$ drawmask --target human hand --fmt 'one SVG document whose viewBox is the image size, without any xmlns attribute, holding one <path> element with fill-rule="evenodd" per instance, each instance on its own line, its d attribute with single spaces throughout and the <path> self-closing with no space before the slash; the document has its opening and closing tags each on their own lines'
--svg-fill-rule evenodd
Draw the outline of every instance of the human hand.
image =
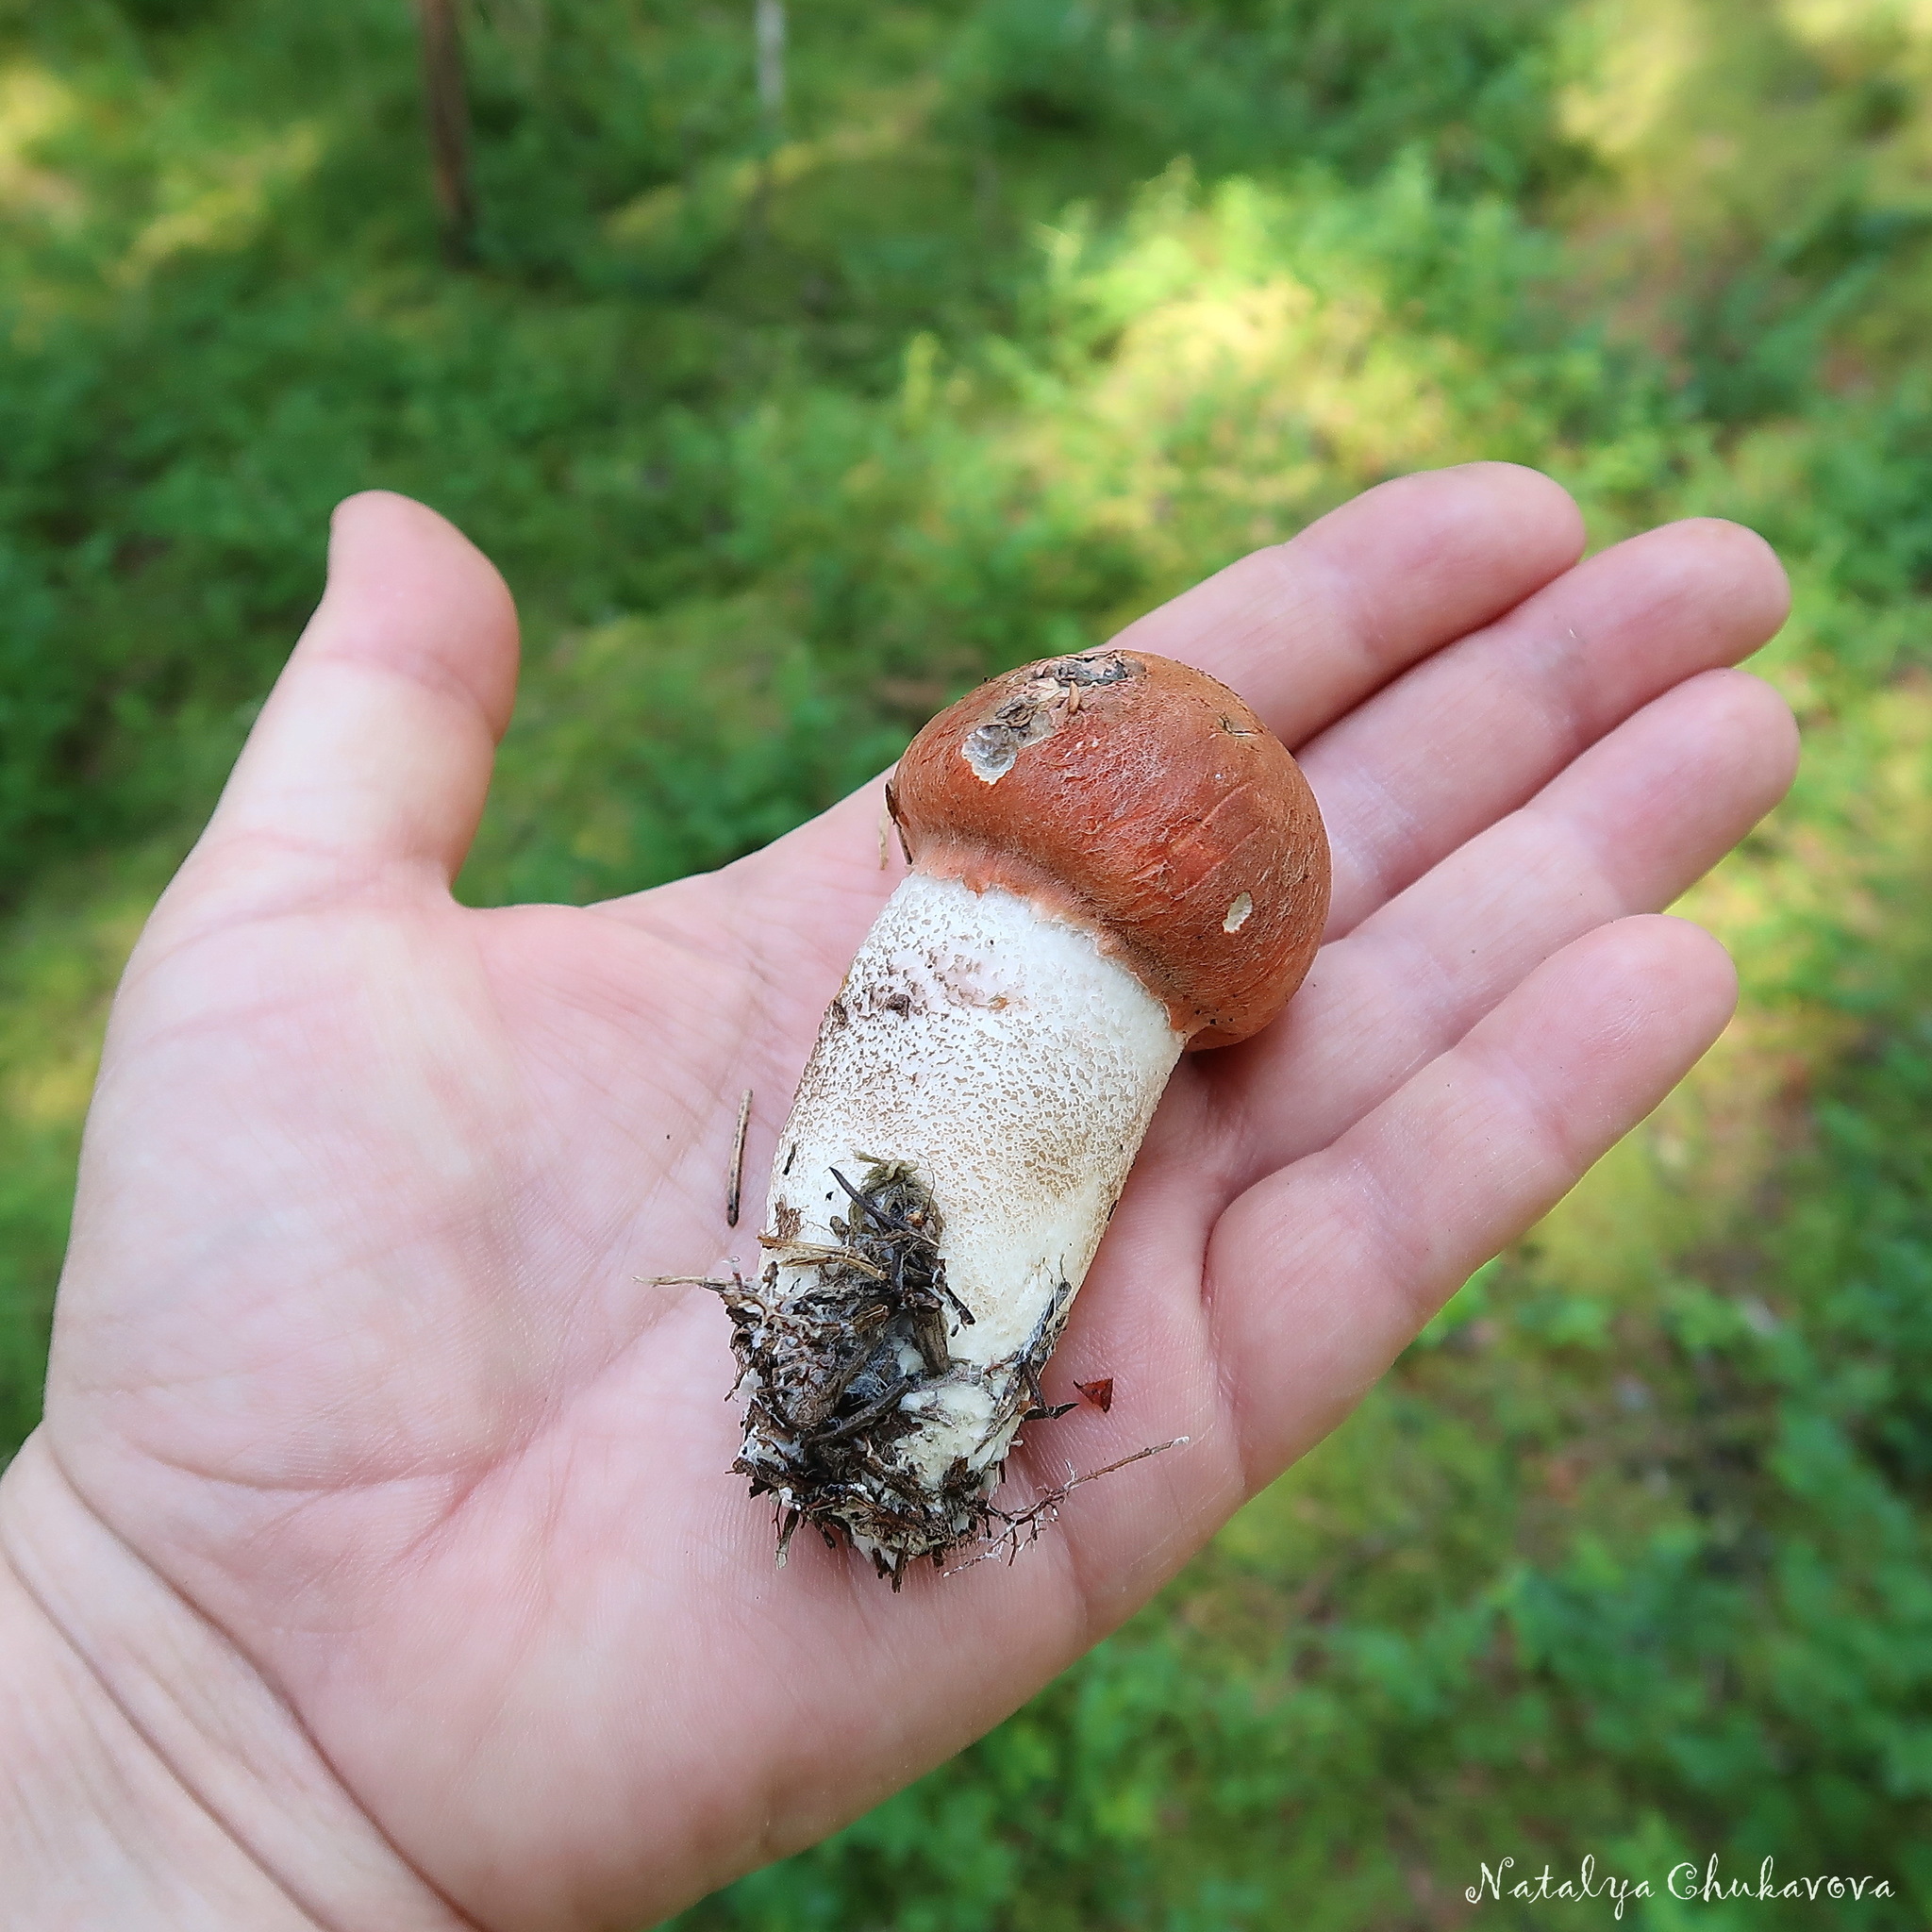
<svg viewBox="0 0 1932 1932">
<path fill-rule="evenodd" d="M 156 1890 L 149 1924 L 630 1928 L 833 1829 L 988 1728 L 1151 1595 L 1243 1500 L 1335 1425 L 1463 1277 L 1546 1209 L 1707 1049 L 1732 1008 L 1730 963 L 1695 927 L 1656 916 L 1783 793 L 1795 747 L 1783 702 L 1730 664 L 1781 622 L 1783 575 L 1758 539 L 1721 523 L 1666 527 L 1574 567 L 1582 525 L 1566 495 L 1532 472 L 1487 464 L 1388 484 L 1136 623 L 1124 641 L 1203 666 L 1241 691 L 1299 755 L 1325 813 L 1337 864 L 1329 940 L 1288 1016 L 1246 1046 L 1183 1058 L 1047 1379 L 1115 1378 L 1112 1412 L 1081 1411 L 1014 1457 L 1023 1483 L 1185 1434 L 1188 1445 L 1079 1490 L 1056 1529 L 1014 1563 L 911 1574 L 894 1597 L 858 1558 L 800 1540 L 775 1574 L 771 1516 L 736 1477 L 728 1321 L 710 1293 L 647 1285 L 750 1250 L 723 1225 L 724 1179 L 740 1091 L 757 1092 L 745 1176 L 752 1202 L 824 1005 L 899 869 L 878 866 L 878 784 L 724 871 L 593 908 L 462 908 L 450 897 L 511 702 L 516 630 L 507 593 L 481 556 L 425 508 L 375 494 L 338 512 L 328 592 L 263 713 L 212 823 L 148 924 L 117 1000 L 88 1135 L 43 1423 L 0 1485 L 3 1760 L 8 1710 L 51 1758 L 79 1731 L 110 1766 L 75 1804 L 161 1816 L 126 1859 L 199 1857 L 230 1876 Z M 32 1832 L 25 1870 L 58 1864 L 59 1819 Z"/>
</svg>

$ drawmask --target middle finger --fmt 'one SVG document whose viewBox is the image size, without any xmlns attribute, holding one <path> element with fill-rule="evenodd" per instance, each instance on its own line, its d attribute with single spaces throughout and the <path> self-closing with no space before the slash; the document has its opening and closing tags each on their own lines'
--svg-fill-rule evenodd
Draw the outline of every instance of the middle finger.
<svg viewBox="0 0 1932 1932">
<path fill-rule="evenodd" d="M 1763 643 L 1781 624 L 1790 597 L 1782 571 L 1764 541 L 1739 525 L 1702 518 L 1669 525 L 1621 543 L 1571 570 L 1495 623 L 1426 659 L 1306 744 L 1298 754 L 1321 804 L 1336 863 L 1328 938 L 1339 937 L 1481 829 L 1524 802 L 1591 744 L 1660 692 L 1706 669 L 1736 662 Z"/>
<path fill-rule="evenodd" d="M 1332 1141 L 1427 1061 L 1453 1045 L 1544 960 L 1596 925 L 1669 904 L 1730 848 L 1786 791 L 1796 762 L 1796 730 L 1782 698 L 1762 681 L 1738 671 L 1711 671 L 1666 693 L 1593 747 L 1529 803 L 1461 847 L 1344 938 L 1327 944 L 1290 1013 L 1248 1047 L 1205 1057 L 1230 1191 Z"/>
</svg>

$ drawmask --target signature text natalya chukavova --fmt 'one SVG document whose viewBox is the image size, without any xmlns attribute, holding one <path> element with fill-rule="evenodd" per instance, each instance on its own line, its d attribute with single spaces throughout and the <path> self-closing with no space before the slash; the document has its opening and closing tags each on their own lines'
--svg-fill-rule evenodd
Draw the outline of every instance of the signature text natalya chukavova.
<svg viewBox="0 0 1932 1932">
<path fill-rule="evenodd" d="M 1479 1882 L 1465 1889 L 1465 1899 L 1472 1905 L 1487 1900 L 1603 1902 L 1612 1905 L 1615 1917 L 1621 1920 L 1625 1904 L 1665 1893 L 1680 1901 L 1889 1899 L 1894 1895 L 1889 1880 L 1868 1874 L 1857 1876 L 1824 1874 L 1780 1879 L 1772 1857 L 1763 1858 L 1755 1878 L 1724 1875 L 1716 1854 L 1711 1856 L 1703 1869 L 1688 1859 L 1673 1866 L 1657 1887 L 1646 1878 L 1628 1878 L 1599 1870 L 1593 1855 L 1585 1857 L 1574 1878 L 1558 1879 L 1547 1864 L 1539 1874 L 1511 1879 L 1515 1859 L 1506 1856 L 1493 1867 L 1483 1861 Z"/>
</svg>

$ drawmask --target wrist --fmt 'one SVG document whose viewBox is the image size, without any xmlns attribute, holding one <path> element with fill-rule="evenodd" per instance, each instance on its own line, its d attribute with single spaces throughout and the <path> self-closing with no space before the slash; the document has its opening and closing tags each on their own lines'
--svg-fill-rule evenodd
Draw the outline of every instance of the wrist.
<svg viewBox="0 0 1932 1932">
<path fill-rule="evenodd" d="M 137 1924 L 162 1932 L 448 1932 L 468 1925 L 408 1868 L 336 1781 L 293 1715 L 230 1641 L 102 1524 L 61 1476 L 42 1437 L 33 1438 L 0 1479 L 0 1856 L 10 1925 L 83 1932 Z"/>
<path fill-rule="evenodd" d="M 23 1926 L 75 1928 L 132 1924 L 170 1928 L 257 1925 L 316 1932 L 315 1924 L 272 1886 L 179 1783 L 42 1608 L 9 1559 L 0 1537 L 0 1870 L 6 1871 L 10 1911 Z"/>
</svg>

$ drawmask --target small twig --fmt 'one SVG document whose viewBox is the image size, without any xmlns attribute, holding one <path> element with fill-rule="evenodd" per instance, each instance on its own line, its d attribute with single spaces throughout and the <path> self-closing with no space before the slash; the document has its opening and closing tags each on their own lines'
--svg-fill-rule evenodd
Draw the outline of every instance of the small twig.
<svg viewBox="0 0 1932 1932">
<path fill-rule="evenodd" d="M 860 1190 L 857 1188 L 836 1168 L 827 1170 L 850 1198 L 874 1225 L 888 1235 L 902 1231 Z"/>
<path fill-rule="evenodd" d="M 726 1204 L 727 1226 L 736 1227 L 740 1213 L 743 1158 L 749 1116 L 753 1099 L 753 1090 L 747 1089 L 742 1092 L 738 1115 L 729 1172 Z"/>
<path fill-rule="evenodd" d="M 916 1244 L 929 1250 L 937 1249 L 937 1241 L 932 1234 L 898 1216 L 886 1214 L 872 1197 L 855 1187 L 837 1168 L 827 1170 L 879 1232 L 889 1238 Z"/>
<path fill-rule="evenodd" d="M 1026 1509 L 1011 1514 L 994 1508 L 989 1512 L 1006 1524 L 997 1536 L 987 1539 L 987 1547 L 966 1563 L 941 1573 L 949 1577 L 1003 1554 L 1010 1564 L 1024 1548 L 1038 1541 L 1044 1530 L 1058 1520 L 1059 1509 L 1074 1489 L 1187 1442 L 1191 1439 L 1184 1435 L 1161 1443 L 1146 1446 L 1108 1465 L 1069 1478 L 1065 1483 L 1050 1487 Z"/>
<path fill-rule="evenodd" d="M 908 1377 L 887 1389 L 884 1392 L 849 1418 L 818 1433 L 814 1441 L 820 1445 L 840 1441 L 857 1434 L 885 1415 L 918 1386 L 916 1380 Z"/>
<path fill-rule="evenodd" d="M 866 1260 L 849 1248 L 778 1239 L 761 1235 L 758 1238 L 762 1247 L 784 1250 L 788 1260 L 802 1265 L 847 1267 L 879 1281 L 889 1279 L 886 1271 Z"/>
</svg>

